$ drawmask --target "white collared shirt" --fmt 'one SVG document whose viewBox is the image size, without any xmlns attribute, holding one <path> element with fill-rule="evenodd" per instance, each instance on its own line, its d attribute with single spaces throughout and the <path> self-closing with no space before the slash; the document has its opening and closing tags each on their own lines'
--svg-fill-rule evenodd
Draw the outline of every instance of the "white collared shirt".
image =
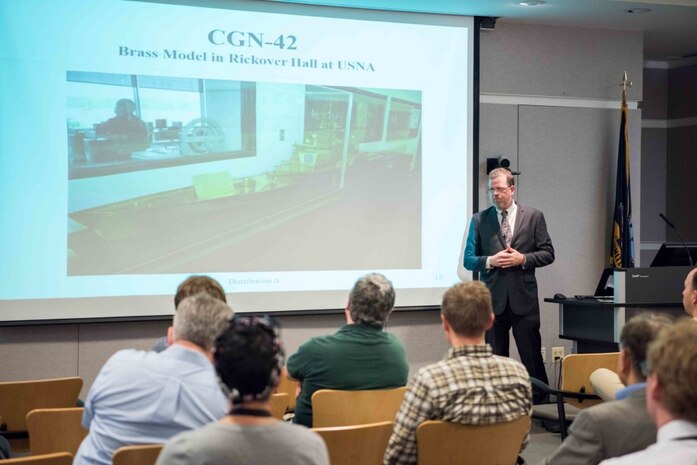
<svg viewBox="0 0 697 465">
<path fill-rule="evenodd" d="M 697 464 L 697 439 L 686 439 L 697 437 L 697 424 L 683 420 L 674 420 L 660 427 L 657 436 L 657 442 L 653 445 L 642 451 L 635 452 L 618 458 L 608 459 L 602 462 L 601 465 L 663 465 L 668 464 L 679 465 Z"/>
</svg>

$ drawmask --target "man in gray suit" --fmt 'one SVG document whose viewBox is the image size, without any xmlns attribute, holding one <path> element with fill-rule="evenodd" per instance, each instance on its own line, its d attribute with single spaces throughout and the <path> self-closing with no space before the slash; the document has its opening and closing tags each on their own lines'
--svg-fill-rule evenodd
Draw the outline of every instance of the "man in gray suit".
<svg viewBox="0 0 697 465">
<path fill-rule="evenodd" d="M 618 364 L 619 378 L 628 386 L 617 393 L 617 400 L 600 404 L 581 411 L 571 425 L 568 436 L 554 454 L 543 461 L 541 465 L 595 465 L 605 459 L 620 456 L 646 448 L 656 441 L 656 427 L 646 408 L 646 358 L 648 345 L 656 338 L 661 329 L 671 325 L 671 320 L 664 316 L 648 313 L 644 313 L 633 318 L 623 326 L 620 337 L 621 347 Z"/>
<path fill-rule="evenodd" d="M 490 171 L 488 189 L 492 206 L 475 214 L 471 220 L 464 253 L 464 267 L 468 270 L 480 272 L 480 279 L 491 291 L 495 316 L 494 326 L 487 334 L 487 342 L 491 344 L 496 355 L 509 356 L 509 332 L 512 327 L 521 360 L 530 375 L 544 382 L 548 382 L 541 354 L 541 346 L 539 304 L 535 269 L 550 264 L 554 261 L 554 251 L 543 214 L 538 210 L 517 204 L 514 199 L 515 187 L 513 175 L 507 169 L 499 168 Z M 538 392 L 532 397 L 535 403 L 543 402 L 547 395 Z"/>
</svg>

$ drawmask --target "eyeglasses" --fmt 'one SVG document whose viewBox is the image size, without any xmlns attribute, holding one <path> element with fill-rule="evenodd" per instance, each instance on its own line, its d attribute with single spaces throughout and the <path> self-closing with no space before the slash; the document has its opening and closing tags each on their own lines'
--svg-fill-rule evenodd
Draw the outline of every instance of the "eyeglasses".
<svg viewBox="0 0 697 465">
<path fill-rule="evenodd" d="M 498 193 L 502 193 L 509 189 L 510 186 L 505 186 L 507 187 L 503 187 L 489 188 L 488 187 L 487 192 L 491 194 L 495 192 Z"/>
</svg>

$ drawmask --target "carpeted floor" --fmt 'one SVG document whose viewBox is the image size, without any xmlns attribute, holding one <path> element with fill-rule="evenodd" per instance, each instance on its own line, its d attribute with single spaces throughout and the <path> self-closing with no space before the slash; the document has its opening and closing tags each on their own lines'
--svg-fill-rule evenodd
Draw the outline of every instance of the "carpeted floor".
<svg viewBox="0 0 697 465">
<path fill-rule="evenodd" d="M 539 465 L 544 458 L 550 455 L 560 446 L 561 442 L 559 433 L 552 433 L 548 432 L 540 425 L 539 421 L 533 419 L 530 435 L 530 440 L 526 448 L 521 455 L 525 460 L 526 465 Z"/>
</svg>

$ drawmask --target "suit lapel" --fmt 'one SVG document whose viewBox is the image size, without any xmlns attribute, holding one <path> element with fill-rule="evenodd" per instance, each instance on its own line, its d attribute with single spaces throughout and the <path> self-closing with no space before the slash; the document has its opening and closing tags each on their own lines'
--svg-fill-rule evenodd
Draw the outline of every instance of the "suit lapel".
<svg viewBox="0 0 697 465">
<path fill-rule="evenodd" d="M 486 219 L 488 228 L 495 231 L 501 244 L 503 249 L 507 248 L 506 247 L 505 241 L 503 237 L 500 229 L 500 225 L 498 220 L 496 208 L 492 206 L 490 208 Z"/>
<path fill-rule="evenodd" d="M 514 233 L 511 242 L 512 247 L 515 248 L 513 245 L 516 241 L 516 240 L 521 234 L 522 225 L 525 218 L 526 214 L 525 208 L 518 204 L 517 207 L 516 218 L 514 228 Z"/>
</svg>

